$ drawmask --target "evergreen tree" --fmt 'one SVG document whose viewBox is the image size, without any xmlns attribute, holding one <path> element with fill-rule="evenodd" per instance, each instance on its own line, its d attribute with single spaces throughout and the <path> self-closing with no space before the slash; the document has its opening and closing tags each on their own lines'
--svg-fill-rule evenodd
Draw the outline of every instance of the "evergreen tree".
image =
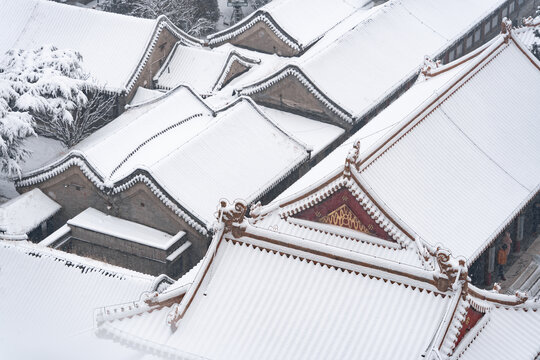
<svg viewBox="0 0 540 360">
<path fill-rule="evenodd" d="M 24 138 L 35 134 L 34 126 L 37 118 L 48 122 L 69 123 L 73 121 L 72 112 L 81 105 L 86 103 L 87 99 L 82 90 L 84 83 L 88 76 L 82 69 L 81 64 L 82 58 L 79 53 L 69 50 L 60 50 L 52 46 L 45 46 L 34 50 L 12 50 L 7 52 L 0 62 L 0 172 L 10 175 L 20 175 L 20 163 L 30 154 L 21 145 Z"/>
</svg>

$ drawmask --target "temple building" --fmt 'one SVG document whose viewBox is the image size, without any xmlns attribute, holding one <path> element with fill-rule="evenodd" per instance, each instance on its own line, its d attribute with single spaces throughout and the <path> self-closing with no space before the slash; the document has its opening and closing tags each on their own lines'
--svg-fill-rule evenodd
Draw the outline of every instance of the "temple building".
<svg viewBox="0 0 540 360">
<path fill-rule="evenodd" d="M 434 246 L 440 244 L 457 256 L 466 257 L 474 283 L 481 283 L 495 271 L 495 253 L 505 231 L 512 232 L 514 251 L 519 251 L 519 242 L 536 228 L 532 209 L 539 202 L 540 172 L 540 127 L 536 105 L 540 87 L 540 66 L 538 61 L 526 48 L 505 22 L 503 33 L 487 44 L 457 61 L 444 65 L 426 59 L 420 78 L 412 88 L 288 189 L 265 212 L 262 220 L 267 228 L 275 228 L 279 231 L 303 231 L 304 236 L 317 237 L 331 225 L 367 232 L 382 239 L 386 237 L 366 216 L 366 211 L 381 227 L 390 229 L 394 240 L 405 238 Z M 356 164 L 340 165 L 344 158 L 354 157 Z M 354 153 L 346 155 L 354 144 Z"/>
<path fill-rule="evenodd" d="M 498 285 L 488 291 L 475 286 L 470 271 L 481 257 L 489 257 L 488 248 L 531 202 L 538 201 L 540 129 L 534 101 L 540 91 L 540 64 L 514 35 L 510 24 L 505 21 L 502 34 L 464 58 L 445 65 L 426 59 L 420 79 L 409 91 L 353 136 L 350 144 L 336 150 L 270 205 L 249 205 L 243 200 L 219 202 L 213 239 L 204 259 L 185 277 L 163 291 L 145 292 L 135 302 L 105 307 L 96 312 L 97 334 L 135 350 L 172 359 L 333 358 L 392 359 L 535 359 L 540 352 L 537 333 L 540 326 L 540 299 L 519 291 L 512 294 L 500 294 Z"/>
<path fill-rule="evenodd" d="M 401 359 L 477 359 L 487 355 L 493 360 L 506 358 L 533 359 L 538 353 L 537 330 L 540 324 L 540 298 L 528 298 L 525 294 L 503 295 L 493 291 L 481 290 L 470 284 L 464 259 L 452 257 L 446 249 L 428 249 L 424 254 L 416 253 L 425 261 L 426 267 L 421 268 L 316 241 L 307 240 L 297 235 L 281 233 L 259 226 L 256 218 L 245 217 L 246 204 L 240 200 L 231 205 L 223 200 L 218 211 L 217 231 L 203 261 L 186 276 L 163 291 L 146 292 L 132 302 L 103 307 L 95 313 L 98 336 L 152 356 L 173 359 L 264 359 L 287 358 L 303 359 L 324 358 Z M 361 241 L 395 242 L 360 234 Z M 498 349 L 492 345 L 507 338 L 517 339 Z M 327 237 L 342 235 L 327 228 Z"/>
</svg>

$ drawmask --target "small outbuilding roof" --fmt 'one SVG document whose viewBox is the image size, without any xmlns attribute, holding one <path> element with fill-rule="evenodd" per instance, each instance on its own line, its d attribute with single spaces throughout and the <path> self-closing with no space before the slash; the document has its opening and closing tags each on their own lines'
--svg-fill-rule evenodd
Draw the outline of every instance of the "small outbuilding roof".
<svg viewBox="0 0 540 360">
<path fill-rule="evenodd" d="M 70 227 L 77 227 L 118 238 L 160 249 L 166 250 L 179 240 L 185 235 L 185 232 L 180 232 L 176 235 L 172 236 L 166 233 L 147 226 L 108 215 L 93 208 L 88 208 L 67 222 Z"/>
<path fill-rule="evenodd" d="M 0 238 L 7 237 L 20 236 L 24 237 L 33 230 L 37 228 L 42 222 L 49 219 L 61 209 L 61 206 L 46 195 L 40 189 L 33 189 L 1 205 L 0 206 Z"/>
<path fill-rule="evenodd" d="M 244 56 L 234 49 L 226 47 L 221 47 L 213 49 L 201 48 L 186 46 L 181 43 L 177 43 L 161 68 L 154 78 L 157 87 L 163 89 L 173 89 L 183 84 L 188 85 L 194 89 L 199 95 L 208 95 L 215 91 L 220 90 L 228 78 L 231 69 L 235 64 L 247 70 L 255 64 L 259 64 L 260 60 Z"/>
</svg>

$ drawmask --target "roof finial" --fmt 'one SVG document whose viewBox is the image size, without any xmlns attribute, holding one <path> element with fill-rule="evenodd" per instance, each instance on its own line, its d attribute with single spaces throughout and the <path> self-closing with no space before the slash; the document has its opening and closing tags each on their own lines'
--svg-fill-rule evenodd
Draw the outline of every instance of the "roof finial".
<svg viewBox="0 0 540 360">
<path fill-rule="evenodd" d="M 348 178 L 349 178 L 351 174 L 350 169 L 351 171 L 351 164 L 358 172 L 360 161 L 360 140 L 355 140 L 352 149 L 350 149 L 345 161 L 344 176 Z"/>
<path fill-rule="evenodd" d="M 533 18 L 534 17 L 530 16 L 526 18 L 523 19 L 523 26 L 530 27 L 540 26 L 540 6 L 538 11 L 537 9 L 537 16 Z"/>
<path fill-rule="evenodd" d="M 436 248 L 428 250 L 432 256 L 435 256 L 440 272 L 445 275 L 447 279 L 441 278 L 439 276 L 437 288 L 442 291 L 447 291 L 451 290 L 455 291 L 458 289 L 458 285 L 461 284 L 461 296 L 466 297 L 468 286 L 468 269 L 464 258 L 460 258 L 456 259 L 452 257 L 451 252 L 447 249 L 437 246 Z"/>
<path fill-rule="evenodd" d="M 434 75 L 434 70 L 435 70 L 441 66 L 441 64 L 440 60 L 435 61 L 430 58 L 427 54 L 424 58 L 424 61 L 421 72 L 425 77 L 429 77 Z"/>
<path fill-rule="evenodd" d="M 505 16 L 502 20 L 501 27 L 501 33 L 509 35 L 512 28 L 512 21 L 510 20 L 506 17 Z"/>
<path fill-rule="evenodd" d="M 241 200 L 235 200 L 234 204 L 230 204 L 226 199 L 222 199 L 218 208 L 217 216 L 218 221 L 224 225 L 225 232 L 232 232 L 234 237 L 238 237 L 242 236 L 245 229 L 244 223 L 245 221 L 245 214 L 247 209 L 247 205 L 245 201 Z"/>
</svg>

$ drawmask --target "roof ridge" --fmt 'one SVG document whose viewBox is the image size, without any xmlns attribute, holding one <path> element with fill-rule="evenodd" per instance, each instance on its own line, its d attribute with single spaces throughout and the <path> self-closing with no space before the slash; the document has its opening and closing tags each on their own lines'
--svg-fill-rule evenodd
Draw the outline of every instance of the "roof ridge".
<svg viewBox="0 0 540 360">
<path fill-rule="evenodd" d="M 112 178 L 116 171 L 118 171 L 122 166 L 125 163 L 147 144 L 156 139 L 162 135 L 185 123 L 198 117 L 204 116 L 204 113 L 196 113 L 184 119 L 179 121 L 152 135 L 144 141 L 137 146 L 136 146 L 134 150 L 129 153 L 125 158 L 121 160 L 119 164 L 114 168 L 109 176 L 109 179 Z"/>
<path fill-rule="evenodd" d="M 478 73 L 485 61 L 492 61 L 491 57 L 504 43 L 505 35 L 500 35 L 492 40 L 490 47 L 486 47 L 484 56 L 476 57 L 469 59 L 472 63 L 458 73 L 448 82 L 436 91 L 419 106 L 393 129 L 379 139 L 378 142 L 371 147 L 373 150 L 365 155 L 360 164 L 360 172 L 362 172 L 374 163 L 386 152 L 410 132 L 430 114 L 474 76 Z"/>
</svg>

